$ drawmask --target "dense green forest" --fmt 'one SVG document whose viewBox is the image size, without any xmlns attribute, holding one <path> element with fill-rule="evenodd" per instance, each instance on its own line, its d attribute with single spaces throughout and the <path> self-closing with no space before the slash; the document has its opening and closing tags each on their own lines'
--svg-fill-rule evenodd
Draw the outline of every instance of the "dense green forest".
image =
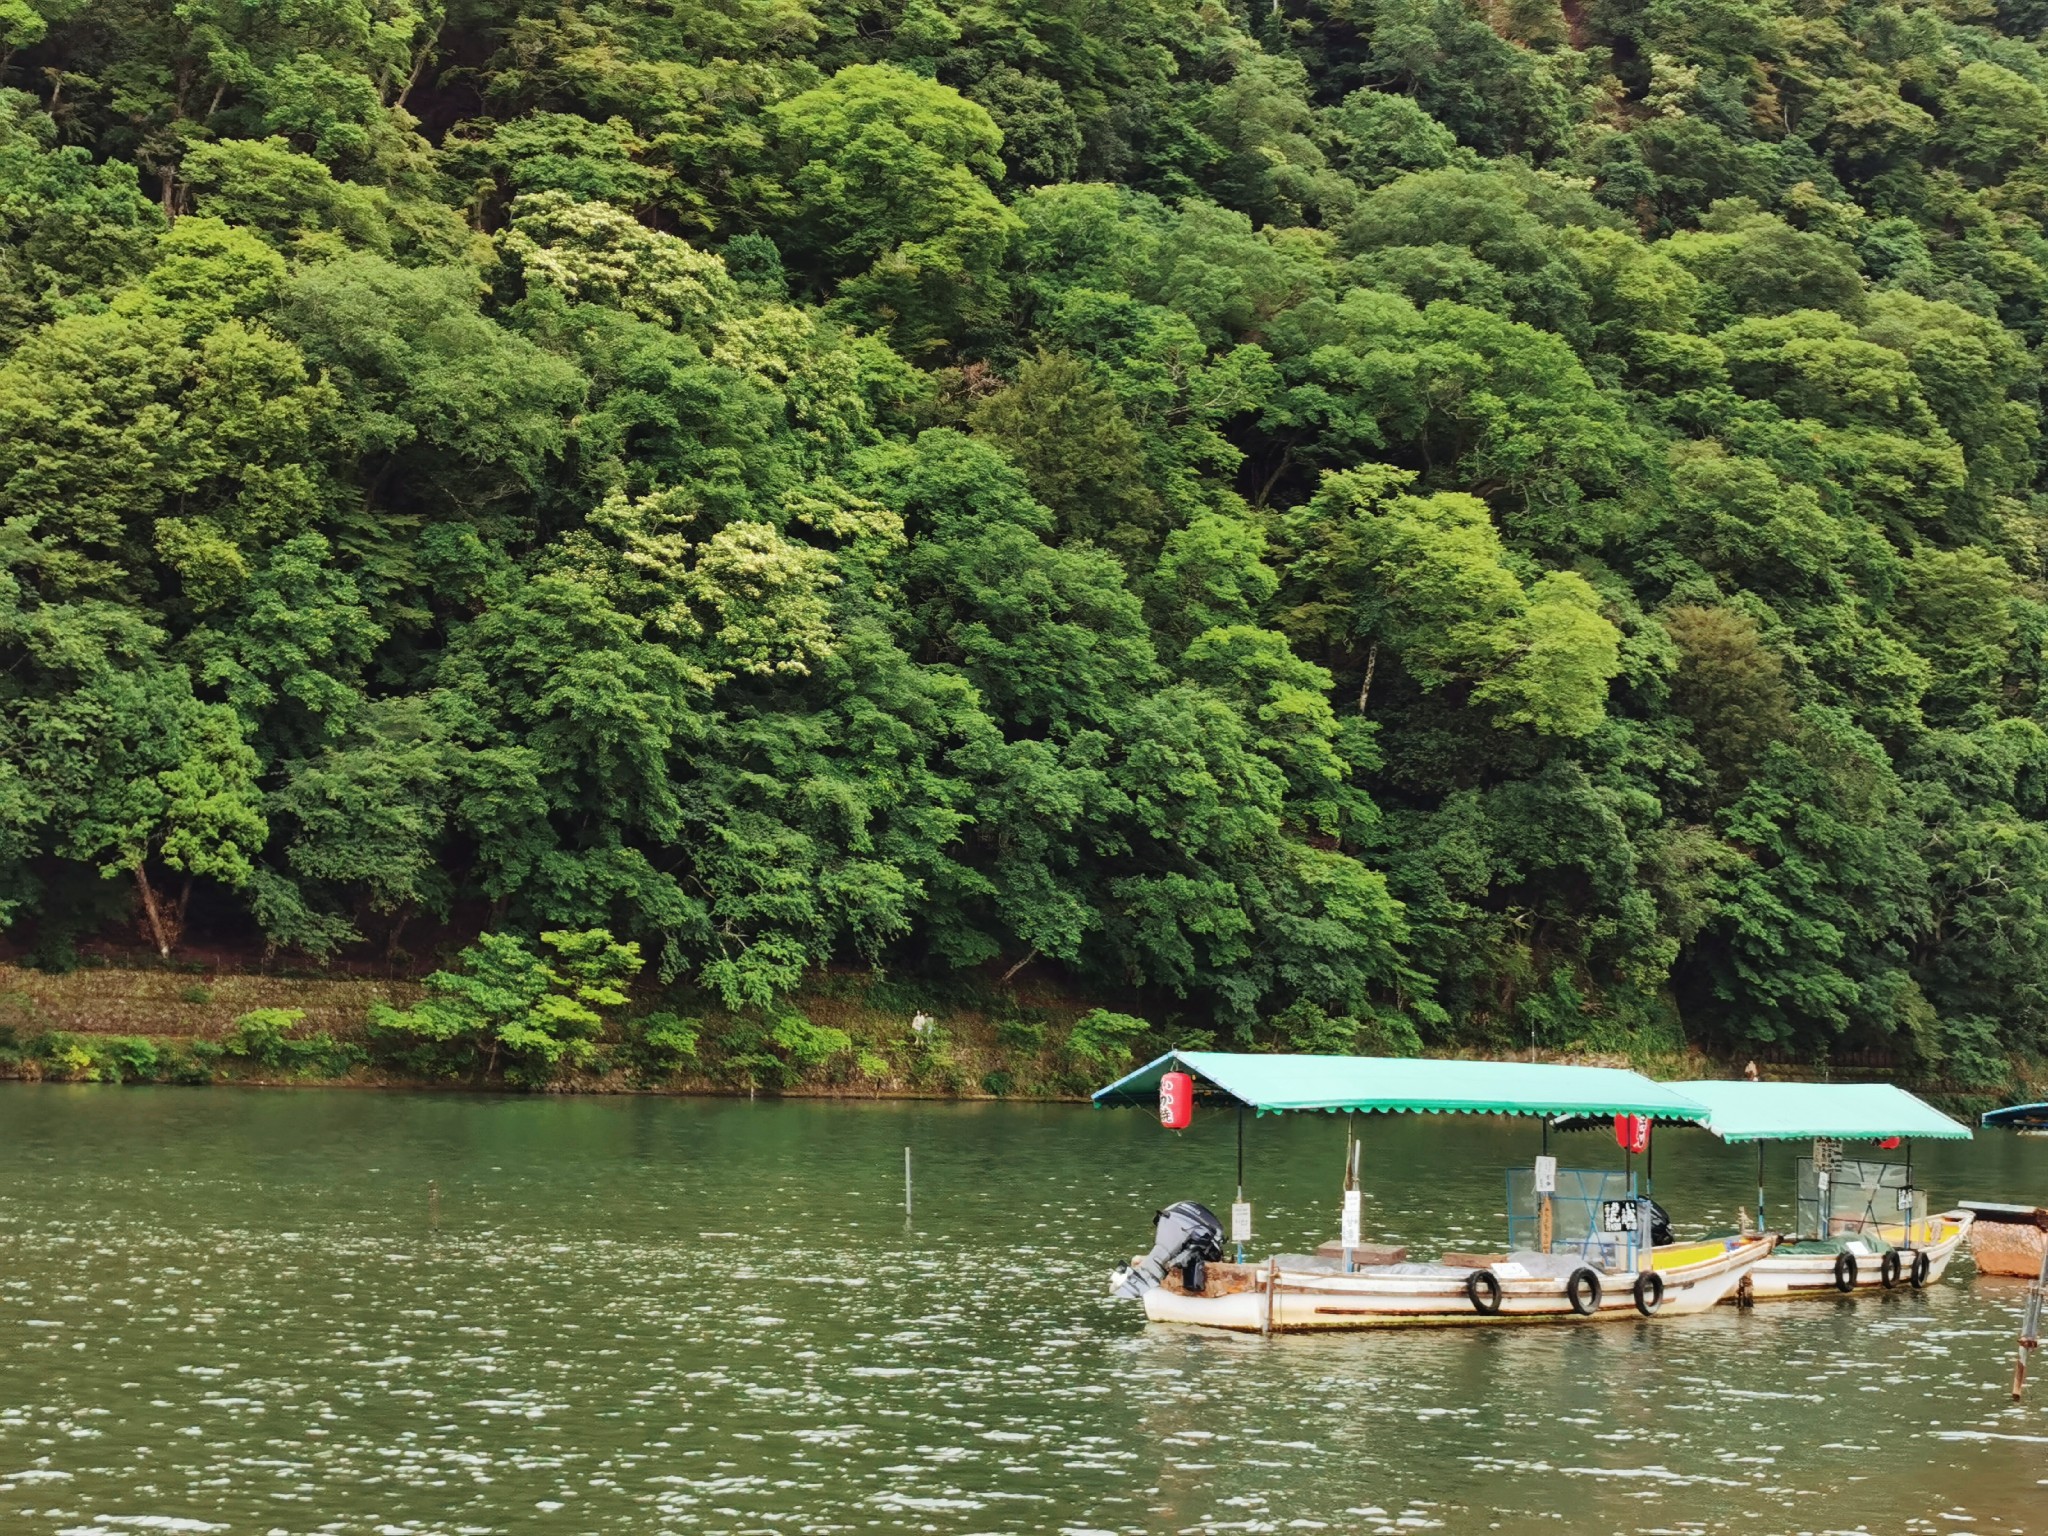
<svg viewBox="0 0 2048 1536">
<path fill-rule="evenodd" d="M 2038 350 L 2048 323 L 2048 10 L 2034 0 L 1202 0 L 0 0 L 0 907 L 15 951 L 58 966 L 95 935 L 321 960 L 432 954 L 478 934 L 608 929 L 674 991 L 764 1016 L 823 966 L 997 981 L 1026 974 L 1219 1041 L 1380 1050 L 1661 1042 L 1818 1058 L 1873 1051 L 1953 1083 L 1991 1083 L 2048 1038 L 2048 499 L 2041 490 Z"/>
</svg>

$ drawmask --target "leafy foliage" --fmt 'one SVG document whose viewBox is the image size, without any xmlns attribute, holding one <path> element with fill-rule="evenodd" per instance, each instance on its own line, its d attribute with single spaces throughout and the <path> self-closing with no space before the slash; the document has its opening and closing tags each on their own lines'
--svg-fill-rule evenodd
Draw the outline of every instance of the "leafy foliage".
<svg viewBox="0 0 2048 1536">
<path fill-rule="evenodd" d="M 2040 738 L 2048 589 L 2038 350 L 2048 334 L 2048 50 L 2025 8 L 1554 6 L 1534 0 L 1087 7 L 610 5 L 49 5 L 0 5 L 0 918 L 53 965 L 97 931 L 130 928 L 167 959 L 195 944 L 394 961 L 488 929 L 417 1006 L 380 1015 L 379 1049 L 430 1068 L 544 1083 L 584 1068 L 641 955 L 714 1023 L 655 1013 L 623 1030 L 623 1059 L 644 1076 L 953 1080 L 965 1069 L 928 1036 L 896 1063 L 791 1010 L 820 968 L 859 964 L 922 980 L 1048 972 L 1106 1003 L 1066 1042 L 1064 1071 L 1116 1065 L 1140 1015 L 1242 1042 L 1375 1050 L 1657 1040 L 1810 1057 L 1865 1051 L 1976 1085 L 2048 1043 L 2048 793 Z M 51 1072 L 149 1076 L 140 1052 L 62 1045 Z M 265 1022 L 232 1049 L 274 1071 L 304 1042 Z"/>
<path fill-rule="evenodd" d="M 502 1065 L 506 1080 L 521 1086 L 541 1086 L 566 1072 L 591 1065 L 606 1013 L 627 1001 L 624 985 L 641 969 L 638 945 L 617 943 L 605 929 L 546 932 L 539 937 L 550 954 L 539 954 L 513 934 L 486 934 L 460 956 L 457 970 L 436 972 L 427 979 L 427 995 L 407 1010 L 378 1004 L 370 1016 L 372 1039 L 415 1070 L 439 1071 L 452 1075 L 470 1069 L 487 1076 Z"/>
</svg>

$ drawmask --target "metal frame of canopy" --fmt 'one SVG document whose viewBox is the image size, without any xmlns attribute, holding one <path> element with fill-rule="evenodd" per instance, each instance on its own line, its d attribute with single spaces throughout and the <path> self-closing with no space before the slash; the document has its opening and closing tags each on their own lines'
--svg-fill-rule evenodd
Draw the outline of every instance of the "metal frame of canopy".
<svg viewBox="0 0 2048 1536">
<path fill-rule="evenodd" d="M 1710 1115 L 1704 1105 L 1628 1069 L 1534 1063 L 1172 1050 L 1091 1095 L 1095 1108 L 1155 1103 L 1161 1081 L 1169 1071 L 1183 1070 L 1193 1078 L 1203 1099 L 1237 1106 L 1237 1203 L 1233 1210 L 1233 1242 L 1248 1241 L 1249 1210 L 1243 1199 L 1243 1118 L 1246 1108 L 1259 1115 L 1295 1112 L 1500 1114 L 1541 1117 L 1546 1150 L 1551 1121 L 1558 1118 L 1633 1115 L 1667 1123 L 1704 1124 Z M 1358 1167 L 1347 1130 L 1347 1210 Z"/>
<path fill-rule="evenodd" d="M 1704 1104 L 1711 1112 L 1704 1129 L 1729 1144 L 1756 1142 L 1758 1155 L 1757 1226 L 1764 1229 L 1765 1181 L 1764 1146 L 1769 1141 L 1904 1141 L 1908 1186 L 1910 1191 L 1913 1139 L 1971 1139 L 1971 1129 L 1892 1083 L 1770 1083 L 1741 1080 L 1693 1080 L 1671 1086 Z"/>
</svg>

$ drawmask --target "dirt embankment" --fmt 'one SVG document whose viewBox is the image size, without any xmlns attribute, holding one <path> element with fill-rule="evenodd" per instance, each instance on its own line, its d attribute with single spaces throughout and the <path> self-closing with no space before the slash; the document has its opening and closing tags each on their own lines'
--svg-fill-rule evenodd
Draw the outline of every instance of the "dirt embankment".
<svg viewBox="0 0 2048 1536">
<path fill-rule="evenodd" d="M 22 1039 L 48 1030 L 89 1036 L 133 1036 L 180 1040 L 217 1040 L 227 1035 L 237 1018 L 260 1008 L 302 1009 L 307 1031 L 324 1030 L 343 1038 L 358 1036 L 372 1003 L 383 1000 L 403 1007 L 420 994 L 416 981 L 350 978 L 309 978 L 232 972 L 198 973 L 167 969 L 88 967 L 59 975 L 0 962 L 0 1028 L 10 1027 Z"/>
</svg>

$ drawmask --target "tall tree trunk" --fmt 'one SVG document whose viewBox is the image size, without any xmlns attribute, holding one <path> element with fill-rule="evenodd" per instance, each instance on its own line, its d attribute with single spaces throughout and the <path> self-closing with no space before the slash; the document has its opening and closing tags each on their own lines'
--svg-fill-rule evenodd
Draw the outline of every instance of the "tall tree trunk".
<svg viewBox="0 0 2048 1536">
<path fill-rule="evenodd" d="M 149 936 L 159 950 L 160 957 L 167 959 L 178 941 L 181 923 L 168 911 L 148 878 L 144 864 L 139 861 L 134 867 L 134 874 Z"/>
</svg>

